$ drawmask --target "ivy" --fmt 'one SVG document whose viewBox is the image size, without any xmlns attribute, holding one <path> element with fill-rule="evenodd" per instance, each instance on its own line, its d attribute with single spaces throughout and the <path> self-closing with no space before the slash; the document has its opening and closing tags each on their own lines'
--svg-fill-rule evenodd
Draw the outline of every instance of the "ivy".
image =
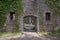
<svg viewBox="0 0 60 40">
<path fill-rule="evenodd" d="M 1 28 L 4 24 L 6 20 L 7 16 L 7 14 L 11 11 L 9 10 L 14 10 L 16 15 L 15 23 L 16 21 L 18 25 L 18 23 L 17 20 L 20 14 L 21 14 L 22 8 L 22 0 L 0 0 L 0 26 Z"/>
<path fill-rule="evenodd" d="M 60 15 L 60 0 L 46 0 L 46 4 L 50 7 L 53 13 L 53 19 L 54 17 L 53 26 L 56 27 L 57 25 L 57 19 Z"/>
</svg>

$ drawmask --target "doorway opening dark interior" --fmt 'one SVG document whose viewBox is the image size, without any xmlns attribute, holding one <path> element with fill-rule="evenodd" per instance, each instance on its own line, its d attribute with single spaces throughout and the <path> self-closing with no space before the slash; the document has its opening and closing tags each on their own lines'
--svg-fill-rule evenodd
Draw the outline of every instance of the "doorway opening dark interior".
<svg viewBox="0 0 60 40">
<path fill-rule="evenodd" d="M 23 30 L 29 32 L 36 32 L 37 30 L 37 17 L 33 16 L 25 16 L 23 19 Z"/>
</svg>

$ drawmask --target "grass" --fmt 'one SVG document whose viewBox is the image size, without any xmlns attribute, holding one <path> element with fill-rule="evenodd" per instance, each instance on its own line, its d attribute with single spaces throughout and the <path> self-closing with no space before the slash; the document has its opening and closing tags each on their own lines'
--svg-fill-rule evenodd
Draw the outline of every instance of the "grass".
<svg viewBox="0 0 60 40">
<path fill-rule="evenodd" d="M 60 37 L 60 29 L 56 30 L 52 30 L 51 32 L 47 32 L 43 31 L 37 33 L 42 36 L 45 35 L 50 35 L 58 37 Z"/>
<path fill-rule="evenodd" d="M 7 34 L 9 32 L 0 32 L 0 36 Z"/>
<path fill-rule="evenodd" d="M 50 32 L 41 31 L 43 32 L 38 32 L 39 35 L 43 36 L 44 35 L 48 35 L 49 33 Z"/>
<path fill-rule="evenodd" d="M 0 32 L 0 36 L 11 35 L 16 35 L 23 32 L 18 31 L 14 31 L 16 32 Z"/>
</svg>

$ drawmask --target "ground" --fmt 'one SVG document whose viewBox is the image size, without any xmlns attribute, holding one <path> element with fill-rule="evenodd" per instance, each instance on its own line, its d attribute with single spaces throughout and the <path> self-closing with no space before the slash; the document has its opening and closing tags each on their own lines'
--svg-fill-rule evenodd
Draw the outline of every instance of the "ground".
<svg viewBox="0 0 60 40">
<path fill-rule="evenodd" d="M 58 37 L 53 36 L 49 35 L 44 35 L 38 34 L 35 32 L 23 32 L 25 33 L 21 34 L 20 33 L 16 35 L 14 35 L 4 36 L 0 37 L 0 40 L 60 40 L 60 38 Z"/>
</svg>

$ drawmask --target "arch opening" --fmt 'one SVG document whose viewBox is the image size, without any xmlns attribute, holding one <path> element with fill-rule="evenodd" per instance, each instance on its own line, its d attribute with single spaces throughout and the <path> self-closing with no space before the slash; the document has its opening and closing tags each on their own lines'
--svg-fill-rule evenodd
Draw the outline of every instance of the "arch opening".
<svg viewBox="0 0 60 40">
<path fill-rule="evenodd" d="M 37 30 L 37 17 L 29 15 L 30 16 L 24 16 L 23 19 L 23 30 L 25 31 L 32 32 L 36 32 Z"/>
</svg>

